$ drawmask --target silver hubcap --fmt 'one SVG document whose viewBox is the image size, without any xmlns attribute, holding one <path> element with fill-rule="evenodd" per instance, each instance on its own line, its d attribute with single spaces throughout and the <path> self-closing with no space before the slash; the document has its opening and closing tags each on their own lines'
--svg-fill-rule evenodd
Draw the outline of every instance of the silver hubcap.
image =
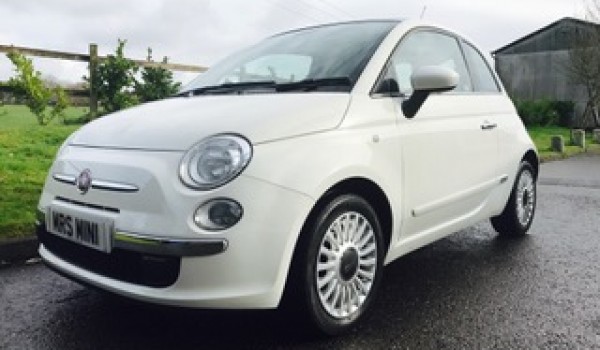
<svg viewBox="0 0 600 350">
<path fill-rule="evenodd" d="M 516 207 L 518 220 L 522 226 L 526 226 L 532 218 L 535 207 L 535 202 L 536 198 L 535 187 L 533 176 L 529 170 L 524 170 L 521 174 L 517 185 L 516 200 Z"/>
<path fill-rule="evenodd" d="M 322 305 L 329 315 L 339 319 L 349 317 L 360 308 L 368 296 L 374 281 L 377 265 L 377 244 L 373 228 L 368 220 L 358 212 L 346 212 L 339 216 L 330 226 L 327 230 L 320 245 L 319 252 L 317 256 L 316 273 L 317 290 Z"/>
</svg>

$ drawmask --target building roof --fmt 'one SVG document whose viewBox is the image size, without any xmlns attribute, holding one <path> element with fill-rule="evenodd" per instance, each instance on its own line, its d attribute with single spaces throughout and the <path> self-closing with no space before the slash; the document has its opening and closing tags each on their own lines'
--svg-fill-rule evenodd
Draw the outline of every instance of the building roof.
<svg viewBox="0 0 600 350">
<path fill-rule="evenodd" d="M 498 49 L 492 52 L 493 55 L 504 54 L 510 54 L 525 53 L 545 51 L 562 50 L 573 48 L 573 42 L 570 35 L 580 30 L 588 31 L 600 29 L 600 25 L 595 23 L 579 19 L 569 17 L 565 17 L 537 30 Z"/>
</svg>

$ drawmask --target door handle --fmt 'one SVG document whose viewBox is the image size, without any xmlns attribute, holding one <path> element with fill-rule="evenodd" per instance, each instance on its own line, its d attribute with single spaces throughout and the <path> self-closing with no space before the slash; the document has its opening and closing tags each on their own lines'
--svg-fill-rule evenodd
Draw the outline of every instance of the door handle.
<svg viewBox="0 0 600 350">
<path fill-rule="evenodd" d="M 497 126 L 497 124 L 495 123 L 491 123 L 487 121 L 486 121 L 481 125 L 481 129 L 484 130 L 491 130 L 496 128 Z"/>
</svg>

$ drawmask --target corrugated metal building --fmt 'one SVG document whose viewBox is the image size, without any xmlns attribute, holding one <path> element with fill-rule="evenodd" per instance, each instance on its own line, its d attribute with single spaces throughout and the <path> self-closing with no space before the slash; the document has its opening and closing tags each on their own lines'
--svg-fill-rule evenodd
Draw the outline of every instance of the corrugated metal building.
<svg viewBox="0 0 600 350">
<path fill-rule="evenodd" d="M 513 98 L 530 100 L 546 98 L 552 100 L 575 102 L 576 116 L 581 116 L 587 103 L 587 96 L 583 87 L 578 86 L 571 81 L 568 74 L 569 52 L 576 44 L 575 38 L 582 33 L 598 30 L 598 25 L 593 23 L 573 18 L 563 18 L 544 27 L 497 50 L 493 52 L 496 68 L 508 92 Z"/>
</svg>

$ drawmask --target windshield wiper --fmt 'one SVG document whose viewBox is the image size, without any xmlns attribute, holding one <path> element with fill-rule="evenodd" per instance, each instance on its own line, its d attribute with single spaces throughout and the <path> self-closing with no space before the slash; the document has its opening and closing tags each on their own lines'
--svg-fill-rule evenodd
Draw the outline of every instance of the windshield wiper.
<svg viewBox="0 0 600 350">
<path fill-rule="evenodd" d="M 239 93 L 250 90 L 257 89 L 272 89 L 277 92 L 300 91 L 311 91 L 325 87 L 330 88 L 335 88 L 335 91 L 349 91 L 352 85 L 351 80 L 347 77 L 334 77 L 330 78 L 307 79 L 295 82 L 281 83 L 277 83 L 274 81 L 258 81 L 250 82 L 228 83 L 217 85 L 200 87 L 177 94 L 176 97 L 188 97 L 206 94 L 216 94 L 237 92 Z"/>
<path fill-rule="evenodd" d="M 302 91 L 309 91 L 324 87 L 341 87 L 343 91 L 348 91 L 352 85 L 351 80 L 347 77 L 334 77 L 330 78 L 307 79 L 295 82 L 285 83 L 280 83 L 275 86 L 276 91 L 281 92 L 301 90 Z"/>
<path fill-rule="evenodd" d="M 250 89 L 261 88 L 273 88 L 277 85 L 275 81 L 257 81 L 253 82 L 226 83 L 218 85 L 210 86 L 199 87 L 191 90 L 185 91 L 176 95 L 178 97 L 189 97 L 197 95 L 207 94 L 224 93 L 235 92 L 239 92 Z"/>
</svg>

